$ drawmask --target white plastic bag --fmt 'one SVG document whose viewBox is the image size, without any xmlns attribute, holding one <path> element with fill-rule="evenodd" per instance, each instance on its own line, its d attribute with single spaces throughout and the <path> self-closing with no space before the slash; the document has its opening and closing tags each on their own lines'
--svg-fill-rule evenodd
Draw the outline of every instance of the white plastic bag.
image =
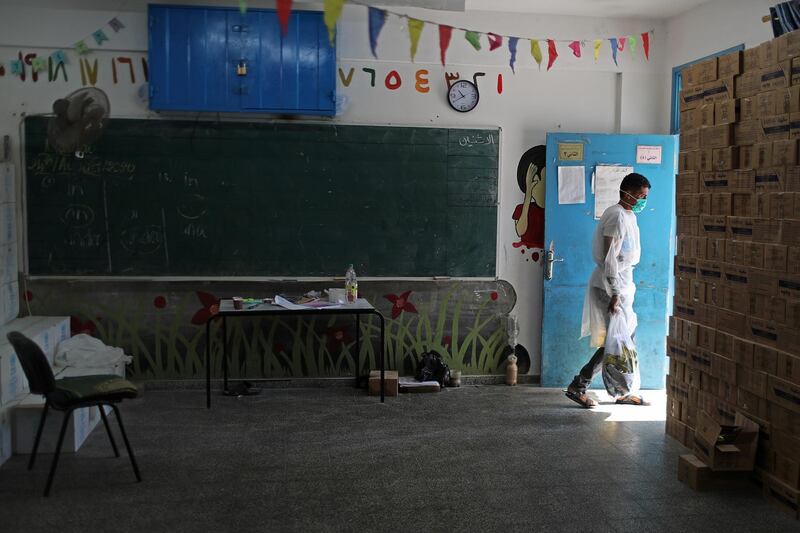
<svg viewBox="0 0 800 533">
<path fill-rule="evenodd" d="M 120 362 L 127 363 L 132 362 L 132 357 L 125 355 L 123 349 L 105 345 L 101 340 L 86 334 L 78 334 L 59 343 L 55 357 L 55 365 L 85 368 L 112 367 Z"/>
<path fill-rule="evenodd" d="M 605 351 L 602 369 L 602 377 L 607 393 L 616 399 L 632 394 L 636 394 L 639 390 L 641 382 L 637 351 L 628 328 L 624 313 L 618 311 L 611 314 L 609 322 L 605 344 Z"/>
</svg>

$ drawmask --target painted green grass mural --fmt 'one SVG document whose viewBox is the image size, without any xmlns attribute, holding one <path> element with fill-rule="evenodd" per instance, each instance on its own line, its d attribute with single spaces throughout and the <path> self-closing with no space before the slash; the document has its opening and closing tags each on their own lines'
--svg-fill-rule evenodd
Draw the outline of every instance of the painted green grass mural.
<svg viewBox="0 0 800 533">
<path fill-rule="evenodd" d="M 36 314 L 71 314 L 74 333 L 85 332 L 95 335 L 107 344 L 122 347 L 134 358 L 128 372 L 135 380 L 199 378 L 205 376 L 205 323 L 218 309 L 218 294 L 227 294 L 231 291 L 172 290 L 155 293 L 138 291 L 124 298 L 70 298 L 56 290 L 37 289 L 35 298 L 31 293 L 29 303 Z M 434 291 L 370 292 L 362 294 L 386 316 L 385 346 L 386 368 L 399 370 L 403 374 L 413 374 L 419 355 L 428 349 L 440 353 L 451 368 L 467 374 L 495 374 L 504 371 L 505 357 L 513 350 L 508 344 L 507 314 L 514 300 L 507 294 L 504 282 L 498 287 L 454 282 Z M 229 376 L 233 378 L 285 378 L 354 376 L 379 367 L 380 320 L 373 316 L 362 317 L 360 322 L 361 352 L 356 354 L 355 317 L 339 316 L 302 318 L 294 316 L 283 318 L 240 318 L 228 320 Z M 222 376 L 222 320 L 212 320 L 212 370 L 214 378 Z M 70 312 L 56 311 L 53 306 Z"/>
</svg>

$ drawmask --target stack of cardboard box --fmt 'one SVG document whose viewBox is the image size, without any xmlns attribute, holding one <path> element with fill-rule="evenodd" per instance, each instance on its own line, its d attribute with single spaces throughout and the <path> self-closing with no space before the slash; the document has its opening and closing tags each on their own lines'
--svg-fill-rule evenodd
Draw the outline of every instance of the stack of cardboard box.
<svg viewBox="0 0 800 533">
<path fill-rule="evenodd" d="M 713 470 L 708 453 L 703 458 L 704 438 L 712 424 L 742 427 L 742 415 L 759 426 L 758 448 L 754 461 L 766 495 L 797 515 L 800 504 L 800 160 L 797 153 L 800 136 L 800 32 L 793 32 L 754 48 L 701 62 L 686 68 L 682 74 L 680 152 L 676 191 L 678 242 L 675 264 L 675 301 L 667 345 L 669 358 L 667 433 L 689 447 Z"/>
</svg>

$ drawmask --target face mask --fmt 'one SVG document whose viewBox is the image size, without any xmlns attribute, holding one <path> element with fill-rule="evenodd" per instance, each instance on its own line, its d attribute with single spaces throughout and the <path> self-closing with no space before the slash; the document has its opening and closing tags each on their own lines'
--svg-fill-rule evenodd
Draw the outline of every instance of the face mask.
<svg viewBox="0 0 800 533">
<path fill-rule="evenodd" d="M 635 200 L 635 203 L 631 207 L 631 209 L 634 214 L 638 214 L 642 212 L 645 208 L 647 203 L 647 198 L 640 198 L 638 199 L 626 191 L 619 191 L 622 192 L 631 198 Z"/>
</svg>

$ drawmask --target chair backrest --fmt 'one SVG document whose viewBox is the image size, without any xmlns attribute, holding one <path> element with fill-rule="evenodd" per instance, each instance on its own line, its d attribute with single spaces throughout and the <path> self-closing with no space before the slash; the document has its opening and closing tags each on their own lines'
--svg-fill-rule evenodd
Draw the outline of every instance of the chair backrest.
<svg viewBox="0 0 800 533">
<path fill-rule="evenodd" d="M 20 332 L 13 331 L 8 333 L 7 337 L 14 349 L 19 359 L 29 383 L 30 391 L 35 394 L 47 395 L 55 389 L 55 378 L 49 363 L 45 355 L 37 344 Z"/>
</svg>

